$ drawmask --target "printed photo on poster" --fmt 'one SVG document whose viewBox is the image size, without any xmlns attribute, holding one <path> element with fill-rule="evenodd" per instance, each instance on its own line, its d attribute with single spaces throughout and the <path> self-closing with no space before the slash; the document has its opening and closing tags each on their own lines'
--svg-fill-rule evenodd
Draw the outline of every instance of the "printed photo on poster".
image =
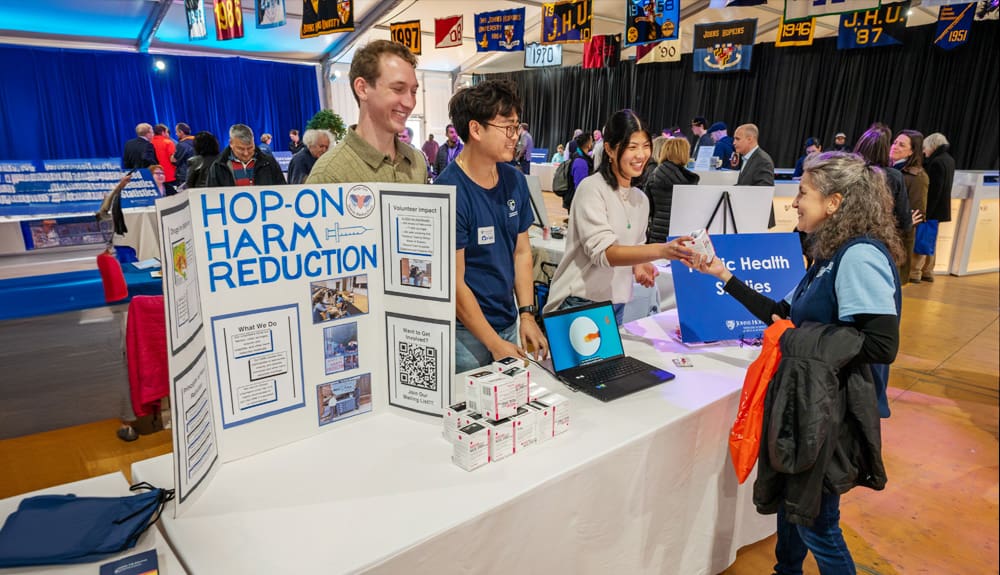
<svg viewBox="0 0 1000 575">
<path fill-rule="evenodd" d="M 324 358 L 325 372 L 328 375 L 359 368 L 358 333 L 356 321 L 343 324 L 324 328 L 323 332 L 324 338 Z"/>
<path fill-rule="evenodd" d="M 430 288 L 432 284 L 432 264 L 430 260 L 419 259 L 415 258 L 402 258 L 400 268 L 400 280 L 402 284 L 414 287 L 426 288 Z"/>
<path fill-rule="evenodd" d="M 171 354 L 176 355 L 192 340 L 202 327 L 201 306 L 193 239 L 193 229 L 187 200 L 176 206 L 161 210 L 161 237 L 165 247 L 169 270 L 164 270 L 166 298 L 169 303 L 168 309 L 168 332 Z"/>
<path fill-rule="evenodd" d="M 316 389 L 317 397 L 318 422 L 321 426 L 364 413 L 370 412 L 372 408 L 371 397 L 371 375 L 367 373 L 356 376 L 318 385 Z"/>
<path fill-rule="evenodd" d="M 235 426 L 305 406 L 298 304 L 280 306 L 213 317 L 211 321 L 222 415 L 223 427 Z"/>
<path fill-rule="evenodd" d="M 423 413 L 440 415 L 441 409 L 451 403 L 452 345 L 452 329 L 451 322 L 386 312 L 386 329 L 389 370 L 389 404 Z"/>
<path fill-rule="evenodd" d="M 453 233 L 451 226 L 451 199 L 448 194 L 432 193 L 406 193 L 383 190 L 380 195 L 383 217 L 382 225 L 383 249 L 390 262 L 385 268 L 385 292 L 391 295 L 439 301 L 450 302 L 452 269 L 454 259 L 450 241 Z"/>
<path fill-rule="evenodd" d="M 368 278 L 367 274 L 310 282 L 310 298 L 312 313 L 312 320 L 314 324 L 367 314 L 369 310 L 368 295 Z"/>
</svg>

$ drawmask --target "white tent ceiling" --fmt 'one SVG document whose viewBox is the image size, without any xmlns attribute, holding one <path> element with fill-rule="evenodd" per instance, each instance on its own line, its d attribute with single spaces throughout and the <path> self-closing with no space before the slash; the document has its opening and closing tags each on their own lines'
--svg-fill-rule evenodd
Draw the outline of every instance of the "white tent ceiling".
<svg viewBox="0 0 1000 575">
<path fill-rule="evenodd" d="M 213 0 L 205 0 L 209 39 L 189 42 L 183 0 L 14 0 L 0 2 L 0 42 L 147 51 L 151 53 L 176 53 L 247 56 L 288 61 L 345 63 L 351 60 L 354 47 L 372 39 L 389 38 L 389 23 L 420 19 L 423 33 L 423 53 L 420 59 L 420 69 L 458 74 L 519 70 L 523 67 L 523 53 L 477 53 L 473 35 L 474 13 L 522 7 L 526 9 L 526 42 L 539 41 L 542 0 L 355 0 L 355 32 L 299 39 L 302 3 L 296 0 L 287 0 L 287 26 L 260 30 L 254 28 L 254 0 L 242 0 L 245 32 L 244 39 L 216 42 L 212 11 Z M 785 0 L 768 0 L 767 5 L 719 10 L 708 8 L 709 0 L 681 0 L 681 32 L 683 51 L 690 52 L 694 24 L 749 18 L 758 18 L 757 42 L 774 42 Z M 623 32 L 626 0 L 593 0 L 593 34 L 610 34 Z M 433 34 L 434 18 L 464 13 L 464 44 L 460 47 L 435 50 Z M 914 7 L 907 23 L 912 26 L 936 21 L 937 8 Z M 838 16 L 827 16 L 817 20 L 816 38 L 837 35 Z M 582 58 L 582 44 L 564 45 L 564 65 L 578 64 Z M 631 48 L 623 53 L 623 59 L 635 53 Z"/>
</svg>

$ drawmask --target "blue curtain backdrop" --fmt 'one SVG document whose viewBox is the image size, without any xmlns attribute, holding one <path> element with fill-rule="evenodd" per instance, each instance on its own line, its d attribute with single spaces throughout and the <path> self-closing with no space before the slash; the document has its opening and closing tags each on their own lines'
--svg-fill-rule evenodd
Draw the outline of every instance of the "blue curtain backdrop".
<svg viewBox="0 0 1000 575">
<path fill-rule="evenodd" d="M 239 58 L 219 58 L 40 48 L 0 45 L 0 160 L 30 160 L 121 157 L 124 142 L 135 137 L 134 126 L 141 122 L 168 124 L 172 133 L 176 122 L 189 123 L 194 133 L 204 130 L 214 133 L 224 147 L 228 141 L 228 127 L 236 123 L 248 124 L 258 136 L 266 132 L 274 135 L 273 149 L 286 150 L 289 129 L 304 130 L 305 124 L 320 108 L 316 70 L 314 66 L 268 62 Z M 165 61 L 165 71 L 154 71 L 155 60 Z"/>
</svg>

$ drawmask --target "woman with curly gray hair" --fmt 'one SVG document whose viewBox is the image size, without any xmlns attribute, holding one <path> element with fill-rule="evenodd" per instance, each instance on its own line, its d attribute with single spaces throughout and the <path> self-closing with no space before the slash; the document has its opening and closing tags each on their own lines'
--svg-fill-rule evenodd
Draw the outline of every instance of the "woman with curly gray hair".
<svg viewBox="0 0 1000 575">
<path fill-rule="evenodd" d="M 777 514 L 776 574 L 802 573 L 802 561 L 811 550 L 823 574 L 855 574 L 855 567 L 839 526 L 839 496 L 858 484 L 880 490 L 885 482 L 878 418 L 890 415 L 885 393 L 888 372 L 875 366 L 893 362 L 899 343 L 900 283 L 896 265 L 905 255 L 893 216 L 893 201 L 881 168 L 871 165 L 857 155 L 838 151 L 812 155 L 805 162 L 798 195 L 792 205 L 798 211 L 798 229 L 809 234 L 808 248 L 814 261 L 797 287 L 779 302 L 759 294 L 735 277 L 718 257 L 708 264 L 701 257 L 692 267 L 721 279 L 726 291 L 766 324 L 787 317 L 798 328 L 819 324 L 848 329 L 854 345 L 845 354 L 843 370 L 856 366 L 864 393 L 853 396 L 842 380 L 838 391 L 834 382 L 834 400 L 844 404 L 796 404 L 799 419 L 824 417 L 833 423 L 833 438 L 794 428 L 793 435 L 772 438 L 762 433 L 760 463 L 753 499 L 761 512 Z M 815 484 L 814 515 L 803 514 L 793 489 L 803 488 L 795 471 L 778 469 L 783 462 L 772 465 L 775 450 L 785 448 L 777 443 L 826 446 L 833 454 L 818 472 L 822 484 Z M 765 431 L 774 394 L 786 392 L 775 385 L 786 365 L 784 358 L 767 392 L 765 407 Z M 820 382 L 806 369 L 796 383 L 818 398 Z M 841 443 L 844 437 L 867 425 L 866 444 Z M 799 329 L 790 329 L 781 338 L 782 351 L 788 358 L 787 338 Z M 846 468 L 848 480 L 830 480 Z M 867 414 L 867 419 L 856 419 L 857 413 Z M 844 445 L 856 447 L 856 451 L 844 450 Z"/>
</svg>

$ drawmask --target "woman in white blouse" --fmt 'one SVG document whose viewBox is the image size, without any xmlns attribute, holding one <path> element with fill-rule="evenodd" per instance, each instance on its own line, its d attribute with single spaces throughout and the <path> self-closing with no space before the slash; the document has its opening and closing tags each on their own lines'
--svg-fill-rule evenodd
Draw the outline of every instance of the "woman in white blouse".
<svg viewBox="0 0 1000 575">
<path fill-rule="evenodd" d="M 631 299 L 633 281 L 648 287 L 653 285 L 658 271 L 650 262 L 660 259 L 693 260 L 693 253 L 685 244 L 693 240 L 688 236 L 682 236 L 667 243 L 645 244 L 649 205 L 645 194 L 633 185 L 634 179 L 640 177 L 651 154 L 651 139 L 643 121 L 631 110 L 625 109 L 614 113 L 606 122 L 602 142 L 605 160 L 598 171 L 580 182 L 571 207 L 566 238 L 566 251 L 553 279 L 545 312 L 607 300 L 612 301 L 618 324 L 622 323 L 624 305 Z"/>
</svg>

